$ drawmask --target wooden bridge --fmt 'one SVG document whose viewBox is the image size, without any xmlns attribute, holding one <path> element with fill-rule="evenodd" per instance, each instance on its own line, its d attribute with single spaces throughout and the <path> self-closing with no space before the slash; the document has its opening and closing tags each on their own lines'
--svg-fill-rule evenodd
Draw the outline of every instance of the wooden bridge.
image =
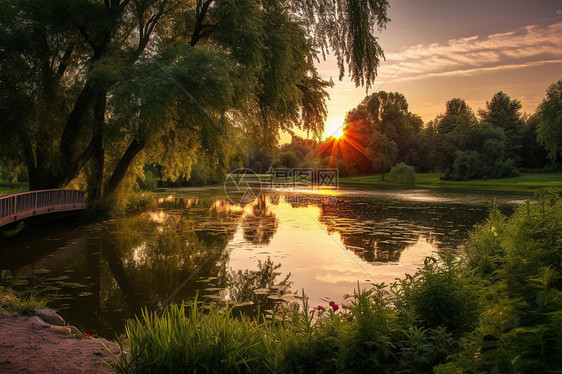
<svg viewBox="0 0 562 374">
<path fill-rule="evenodd" d="M 52 190 L 42 190 L 26 192 L 0 196 L 0 227 L 27 218 L 40 215 L 61 212 L 85 210 L 86 208 L 85 196 L 83 191 L 73 190 L 54 189 Z"/>
</svg>

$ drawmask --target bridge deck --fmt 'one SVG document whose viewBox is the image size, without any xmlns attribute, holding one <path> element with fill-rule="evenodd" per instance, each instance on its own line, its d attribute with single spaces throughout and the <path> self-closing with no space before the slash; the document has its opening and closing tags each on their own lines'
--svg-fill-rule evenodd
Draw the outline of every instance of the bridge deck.
<svg viewBox="0 0 562 374">
<path fill-rule="evenodd" d="M 54 189 L 52 190 L 40 190 L 0 196 L 0 227 L 30 217 L 44 214 L 68 211 L 85 210 L 86 206 L 84 191 L 72 190 Z"/>
</svg>

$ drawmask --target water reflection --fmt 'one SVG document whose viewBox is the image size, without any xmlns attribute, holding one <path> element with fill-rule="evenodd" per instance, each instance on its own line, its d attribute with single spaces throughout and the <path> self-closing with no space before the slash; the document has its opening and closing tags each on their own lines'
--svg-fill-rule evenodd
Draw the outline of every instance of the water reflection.
<svg viewBox="0 0 562 374">
<path fill-rule="evenodd" d="M 163 195 L 158 197 L 158 208 L 150 212 L 77 228 L 43 229 L 9 243 L 0 243 L 0 282 L 21 291 L 32 290 L 53 299 L 52 305 L 67 319 L 85 331 L 109 337 L 122 332 L 124 320 L 138 314 L 142 307 L 155 310 L 172 296 L 171 301 L 177 302 L 199 296 L 207 302 L 223 304 L 227 302 L 241 308 L 274 312 L 279 303 L 297 301 L 294 294 L 304 289 L 314 304 L 326 299 L 339 301 L 359 283 L 389 281 L 415 271 L 425 257 L 443 248 L 454 248 L 465 240 L 473 224 L 485 218 L 491 199 L 469 200 L 464 196 L 423 195 L 418 192 L 413 198 L 398 194 L 380 194 L 352 191 L 344 194 L 340 191 L 327 191 L 337 198 L 337 204 L 293 204 L 277 200 L 271 203 L 267 194 L 247 206 L 232 205 L 217 193 L 202 193 L 195 195 Z"/>
</svg>

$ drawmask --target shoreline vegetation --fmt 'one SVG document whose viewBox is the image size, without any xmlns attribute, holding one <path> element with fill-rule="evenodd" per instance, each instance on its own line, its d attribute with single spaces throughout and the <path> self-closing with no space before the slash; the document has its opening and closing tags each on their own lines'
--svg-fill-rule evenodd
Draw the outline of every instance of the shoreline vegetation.
<svg viewBox="0 0 562 374">
<path fill-rule="evenodd" d="M 111 366 L 116 373 L 209 371 L 214 372 L 372 372 L 401 373 L 428 372 L 550 372 L 562 366 L 562 199 L 559 194 L 542 192 L 536 195 L 537 204 L 521 204 L 510 218 L 493 208 L 487 220 L 477 227 L 459 255 L 448 252 L 441 253 L 438 258 L 427 258 L 418 272 L 390 285 L 376 284 L 370 289 L 356 289 L 345 304 L 308 305 L 305 297 L 301 308 L 288 308 L 270 320 L 263 317 L 252 318 L 234 314 L 231 309 L 215 308 L 204 310 L 196 300 L 182 305 L 171 305 L 158 313 L 145 312 L 139 318 L 127 322 L 125 335 L 119 342 L 121 352 Z M 28 311 L 30 304 L 20 304 L 10 291 L 2 289 L 2 309 Z"/>
<path fill-rule="evenodd" d="M 440 179 L 446 175 L 443 173 L 415 173 L 415 189 L 429 188 L 434 189 L 450 189 L 472 191 L 497 191 L 535 193 L 542 189 L 555 189 L 562 190 L 562 172 L 527 172 L 515 177 L 488 179 L 476 179 L 465 181 L 459 181 Z M 383 180 L 380 175 L 367 175 L 369 176 L 343 177 L 339 177 L 339 187 L 351 187 L 355 188 L 360 187 L 374 189 L 379 187 L 384 189 L 400 187 L 387 180 Z M 269 175 L 258 175 L 262 183 L 269 181 Z M 245 177 L 245 180 L 251 180 L 251 177 Z"/>
<path fill-rule="evenodd" d="M 515 177 L 488 179 L 476 179 L 465 181 L 459 181 L 440 179 L 446 175 L 443 173 L 415 173 L 415 188 L 449 189 L 483 191 L 497 191 L 516 192 L 535 193 L 544 188 L 552 188 L 562 190 L 562 172 L 527 172 Z M 339 177 L 339 187 L 392 188 L 398 187 L 396 185 L 388 181 L 381 179 L 380 175 L 366 175 L 368 176 L 346 177 Z M 0 196 L 15 193 L 24 192 L 29 190 L 27 182 L 8 182 L 0 180 Z M 189 190 L 190 188 L 199 189 L 207 186 L 195 186 L 193 187 L 174 187 L 158 188 L 155 190 L 174 190 L 174 188 L 180 188 Z M 259 177 L 262 183 L 269 181 L 270 176 L 265 174 L 260 174 Z M 145 193 L 150 191 L 142 191 L 135 194 L 140 196 L 139 200 L 146 200 Z M 246 176 L 245 181 L 251 181 L 252 177 Z"/>
</svg>

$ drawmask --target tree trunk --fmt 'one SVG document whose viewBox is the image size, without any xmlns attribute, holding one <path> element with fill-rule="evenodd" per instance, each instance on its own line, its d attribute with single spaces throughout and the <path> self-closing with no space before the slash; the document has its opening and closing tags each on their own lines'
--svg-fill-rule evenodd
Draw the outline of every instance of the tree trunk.
<svg viewBox="0 0 562 374">
<path fill-rule="evenodd" d="M 124 178 L 128 169 L 135 157 L 146 145 L 146 142 L 143 138 L 142 140 L 134 139 L 129 146 L 122 157 L 113 173 L 108 185 L 107 190 L 107 194 L 111 194 L 117 190 Z"/>
<path fill-rule="evenodd" d="M 102 195 L 102 189 L 104 169 L 104 159 L 103 138 L 103 134 L 105 122 L 106 100 L 106 92 L 104 91 L 97 94 L 96 101 L 94 108 L 94 130 L 92 142 L 93 142 L 93 157 L 90 186 L 88 196 L 88 201 L 93 201 L 101 199 Z"/>
<path fill-rule="evenodd" d="M 76 150 L 76 142 L 82 128 L 84 115 L 86 114 L 91 105 L 96 93 L 96 90 L 90 79 L 88 80 L 79 95 L 76 101 L 73 109 L 69 116 L 64 130 L 62 136 L 60 146 L 60 150 L 63 157 L 63 163 L 67 165 L 71 164 L 73 158 Z"/>
</svg>

